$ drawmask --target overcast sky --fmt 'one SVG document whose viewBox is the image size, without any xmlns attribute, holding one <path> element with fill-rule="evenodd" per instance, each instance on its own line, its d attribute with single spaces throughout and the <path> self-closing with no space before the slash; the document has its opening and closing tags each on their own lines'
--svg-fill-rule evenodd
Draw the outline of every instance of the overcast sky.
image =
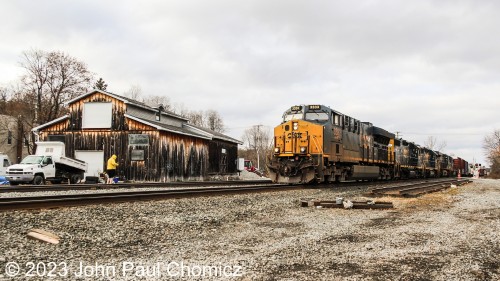
<svg viewBox="0 0 500 281">
<path fill-rule="evenodd" d="M 6 87 L 16 82 L 22 73 L 19 63 L 22 52 L 33 48 L 48 51 L 63 51 L 87 64 L 89 69 L 107 82 L 109 91 L 122 95 L 134 85 L 140 86 L 144 95 L 167 95 L 174 104 L 181 104 L 193 110 L 216 109 L 222 116 L 230 136 L 241 139 L 244 130 L 254 125 L 261 125 L 270 130 L 280 123 L 282 113 L 294 104 L 323 104 L 350 116 L 400 134 L 405 139 L 423 144 L 430 135 L 447 144 L 444 152 L 472 161 L 484 162 L 483 137 L 500 126 L 500 1 L 459 0 L 413 1 L 314 1 L 268 0 L 236 1 L 232 0 L 184 1 L 103 1 L 52 1 L 0 0 L 0 39 L 0 86 Z"/>
</svg>

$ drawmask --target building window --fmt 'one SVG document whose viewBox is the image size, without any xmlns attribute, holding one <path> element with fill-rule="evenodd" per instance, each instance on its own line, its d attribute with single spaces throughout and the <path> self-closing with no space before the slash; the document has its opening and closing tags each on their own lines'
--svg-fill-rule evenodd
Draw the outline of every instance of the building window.
<svg viewBox="0 0 500 281">
<path fill-rule="evenodd" d="M 7 144 L 10 144 L 8 145 L 12 144 L 12 131 L 9 130 L 8 133 Z"/>
<path fill-rule="evenodd" d="M 131 160 L 134 161 L 144 161 L 144 150 L 132 150 L 131 155 Z"/>
<path fill-rule="evenodd" d="M 144 146 L 148 146 L 149 144 L 149 135 L 145 134 L 129 134 L 129 145 L 135 145 Z"/>
<path fill-rule="evenodd" d="M 82 123 L 82 128 L 86 129 L 103 128 L 111 128 L 112 122 L 112 103 L 108 102 L 90 102 L 88 103 L 84 103 Z"/>
</svg>

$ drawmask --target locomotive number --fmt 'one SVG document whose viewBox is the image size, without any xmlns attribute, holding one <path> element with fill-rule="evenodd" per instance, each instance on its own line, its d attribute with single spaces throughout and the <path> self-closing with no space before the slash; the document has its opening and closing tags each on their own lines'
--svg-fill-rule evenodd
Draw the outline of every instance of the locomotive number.
<svg viewBox="0 0 500 281">
<path fill-rule="evenodd" d="M 288 139 L 295 138 L 302 138 L 302 132 L 290 132 L 292 133 L 288 133 L 287 137 Z"/>
</svg>

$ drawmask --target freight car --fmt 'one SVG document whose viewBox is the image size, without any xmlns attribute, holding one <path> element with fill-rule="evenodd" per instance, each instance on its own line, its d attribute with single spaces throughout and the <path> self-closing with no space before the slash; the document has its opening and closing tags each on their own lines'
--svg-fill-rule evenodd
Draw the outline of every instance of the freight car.
<svg viewBox="0 0 500 281">
<path fill-rule="evenodd" d="M 451 157 L 446 155 L 398 138 L 393 134 L 368 122 L 363 122 L 323 105 L 294 105 L 283 114 L 282 123 L 274 128 L 274 154 L 268 166 L 271 178 L 274 182 L 291 183 L 327 182 L 349 180 L 366 180 L 423 177 L 450 176 L 452 172 Z"/>
<path fill-rule="evenodd" d="M 469 166 L 468 162 L 463 159 L 459 157 L 453 159 L 453 165 L 454 175 L 456 176 L 460 175 L 461 176 L 468 176 L 470 175 L 469 170 Z"/>
</svg>

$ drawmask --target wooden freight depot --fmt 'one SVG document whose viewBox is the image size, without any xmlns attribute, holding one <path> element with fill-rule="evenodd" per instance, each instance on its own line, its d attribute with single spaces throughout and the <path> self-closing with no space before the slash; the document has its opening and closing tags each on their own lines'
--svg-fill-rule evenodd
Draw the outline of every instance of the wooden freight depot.
<svg viewBox="0 0 500 281">
<path fill-rule="evenodd" d="M 66 145 L 66 155 L 89 162 L 89 171 L 85 176 L 97 176 L 105 170 L 104 162 L 113 154 L 118 155 L 117 175 L 125 180 L 162 182 L 184 180 L 204 180 L 211 174 L 231 174 L 236 173 L 237 146 L 243 142 L 225 135 L 189 124 L 186 118 L 164 110 L 162 106 L 155 108 L 131 99 L 105 91 L 95 90 L 67 102 L 69 114 L 32 129 L 40 139 L 46 141 L 63 141 Z"/>
</svg>

